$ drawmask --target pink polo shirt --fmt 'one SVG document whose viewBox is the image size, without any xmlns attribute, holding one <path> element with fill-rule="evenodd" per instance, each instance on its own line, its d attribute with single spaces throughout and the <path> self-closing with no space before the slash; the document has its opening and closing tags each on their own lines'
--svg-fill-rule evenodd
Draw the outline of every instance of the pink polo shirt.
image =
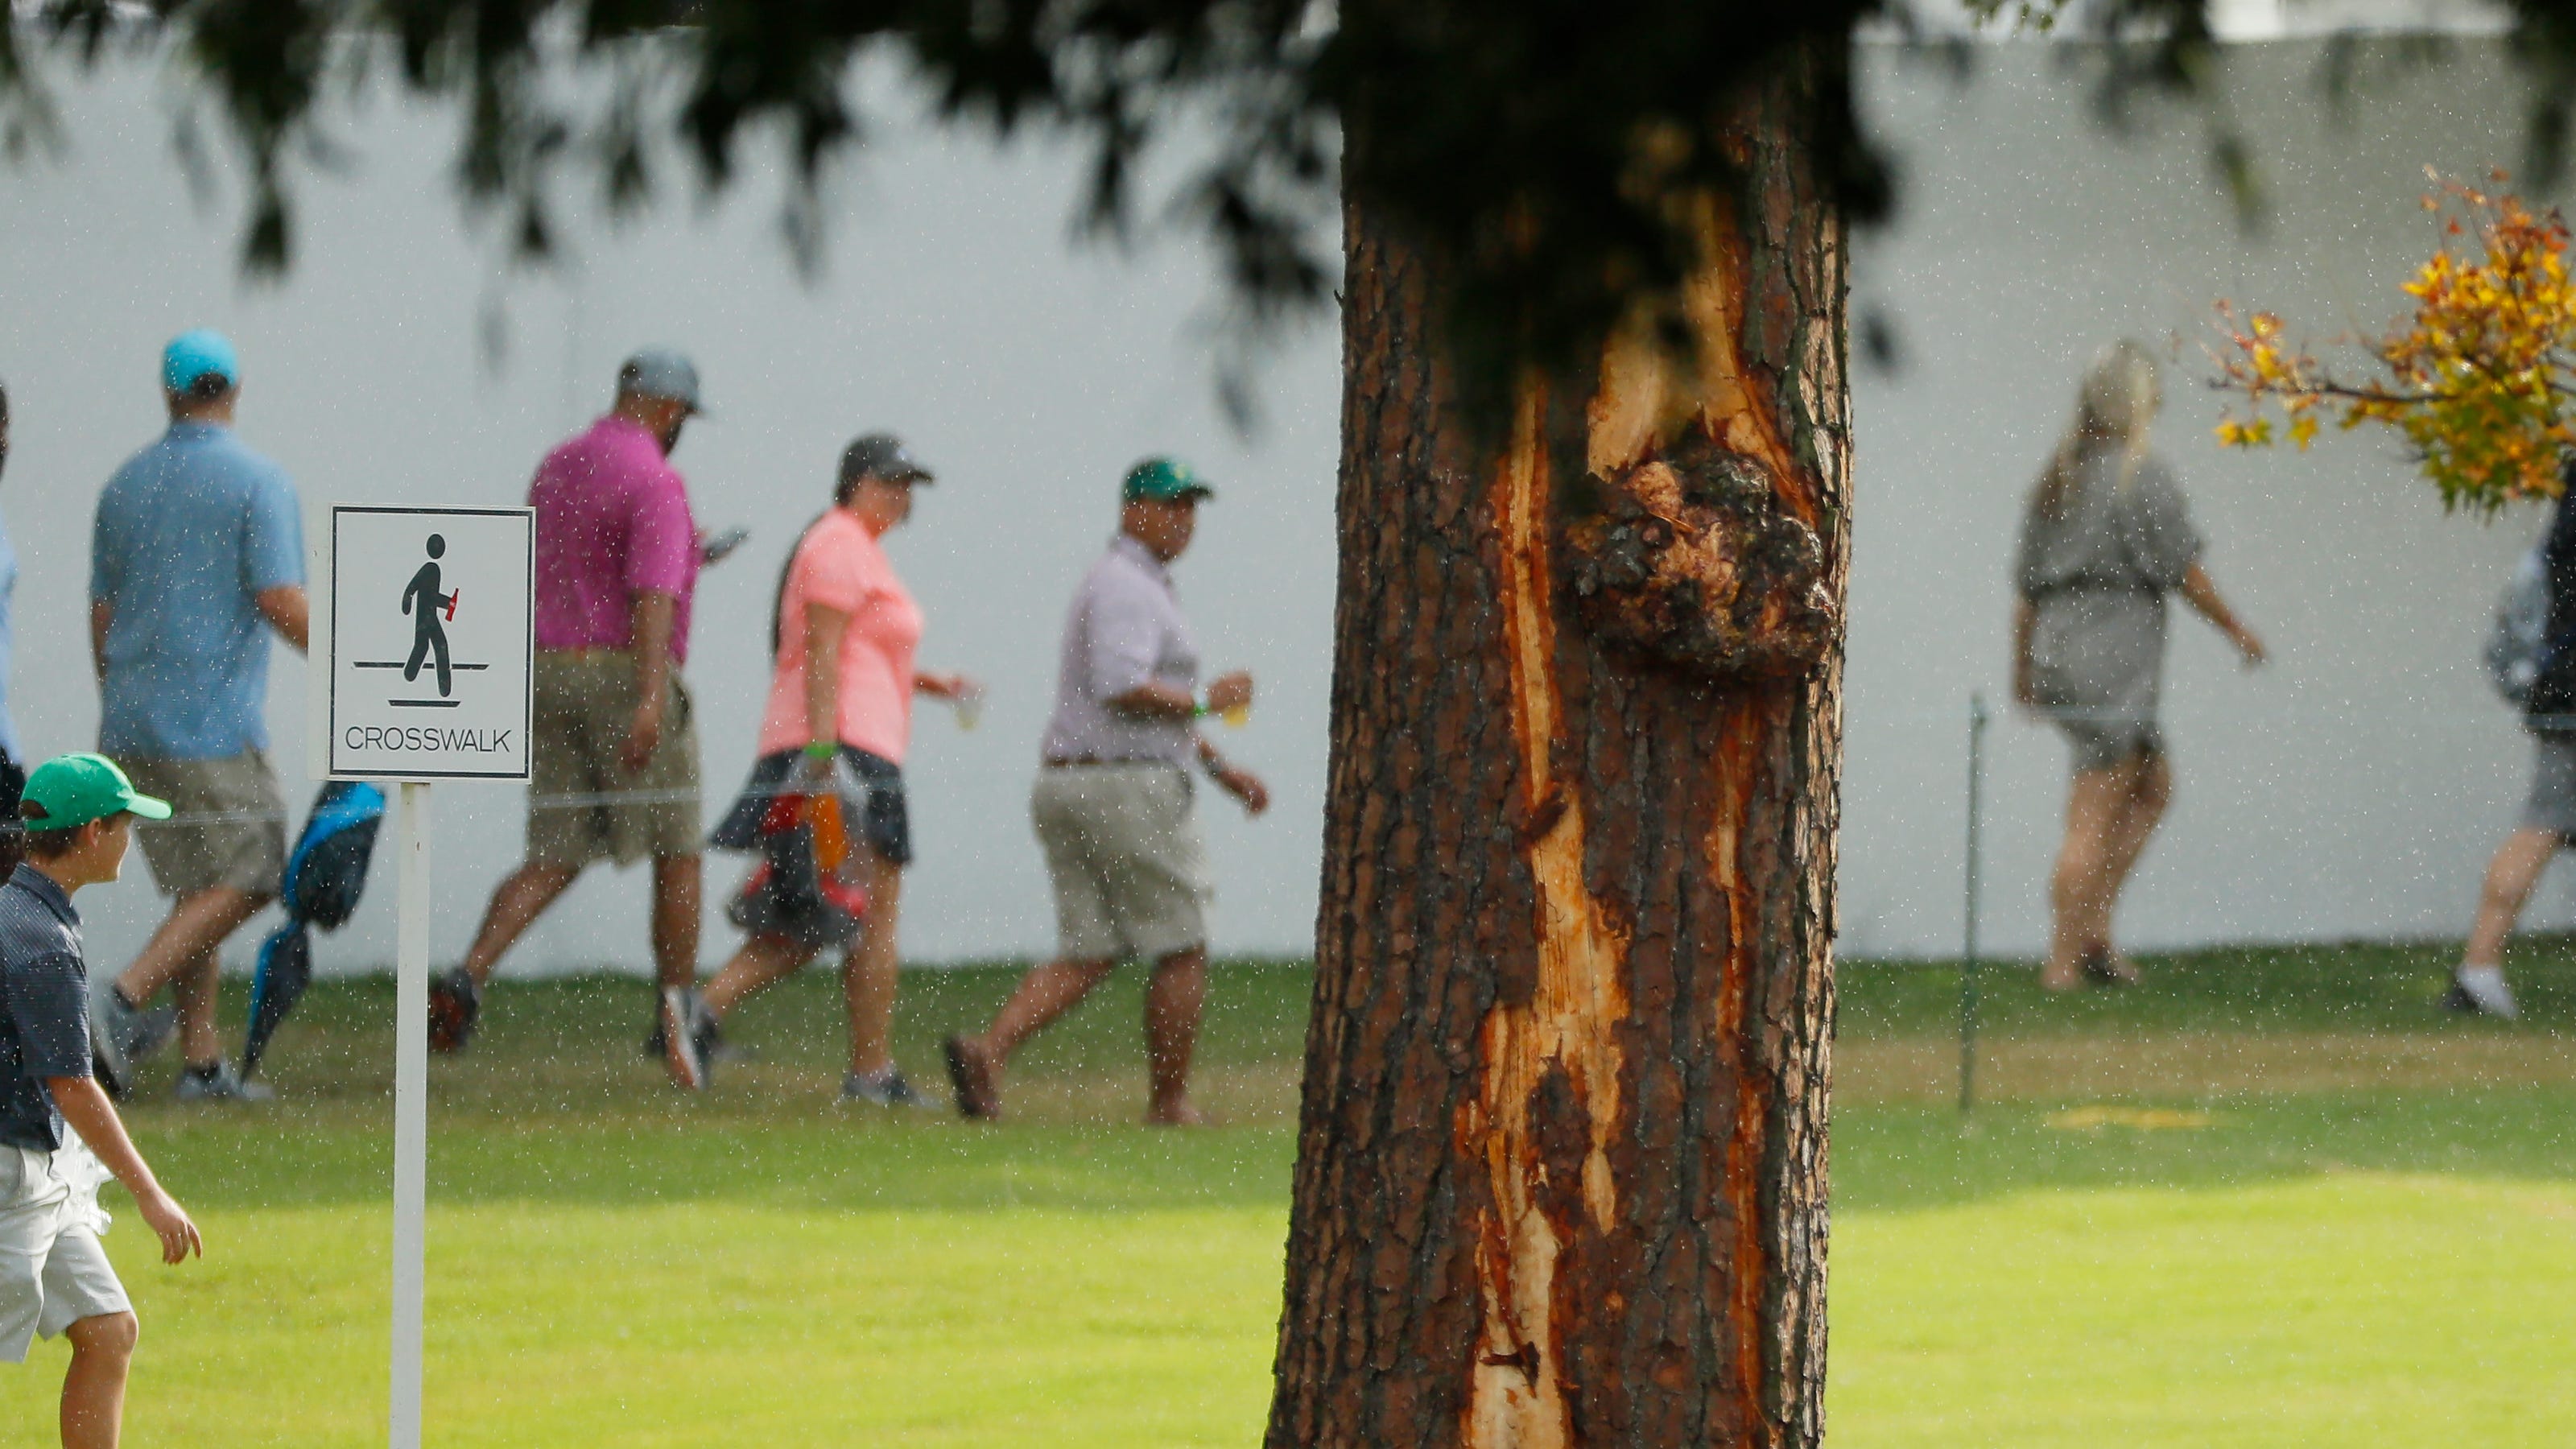
<svg viewBox="0 0 2576 1449">
<path fill-rule="evenodd" d="M 779 610 L 779 648 L 758 747 L 762 755 L 801 748 L 810 741 L 806 697 L 806 608 L 815 603 L 850 616 L 839 647 L 838 739 L 900 765 L 908 744 L 917 648 L 925 618 L 875 537 L 848 510 L 835 507 L 811 527 L 799 545 L 788 570 Z"/>
<path fill-rule="evenodd" d="M 527 496 L 535 514 L 535 643 L 541 649 L 627 649 L 636 594 L 666 592 L 676 599 L 671 653 L 675 663 L 686 659 L 699 557 L 697 531 L 681 475 L 668 464 L 654 435 L 638 424 L 609 415 L 550 453 L 540 464 Z"/>
</svg>

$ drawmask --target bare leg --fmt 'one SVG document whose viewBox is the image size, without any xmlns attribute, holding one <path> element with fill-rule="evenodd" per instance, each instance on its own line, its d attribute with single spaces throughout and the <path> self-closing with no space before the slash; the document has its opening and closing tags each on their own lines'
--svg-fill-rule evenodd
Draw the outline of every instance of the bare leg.
<svg viewBox="0 0 2576 1449">
<path fill-rule="evenodd" d="M 463 965 L 478 984 L 487 981 L 502 955 L 578 877 L 578 868 L 527 861 L 497 887 Z"/>
<path fill-rule="evenodd" d="M 1086 997 L 1114 969 L 1115 961 L 1100 960 L 1082 962 L 1052 961 L 1031 969 L 1023 978 L 983 1036 L 966 1041 L 985 1055 L 998 1070 L 1023 1044 Z"/>
<path fill-rule="evenodd" d="M 744 1000 L 802 968 L 816 954 L 814 950 L 779 936 L 754 936 L 727 961 L 701 994 L 705 1005 L 720 1018 Z"/>
<path fill-rule="evenodd" d="M 116 1313 L 77 1320 L 65 1332 L 73 1351 L 63 1385 L 60 1410 L 60 1434 L 64 1449 L 116 1449 L 120 1439 L 123 1408 L 132 1353 L 138 1338 L 138 1322 L 132 1313 Z"/>
<path fill-rule="evenodd" d="M 2475 921 L 2463 953 L 2464 966 L 2501 966 L 2504 944 L 2529 896 L 2563 843 L 2561 835 L 2551 830 L 2523 826 L 2508 836 L 2495 854 L 2486 873 Z"/>
<path fill-rule="evenodd" d="M 659 985 L 664 988 L 688 988 L 696 983 L 702 921 L 702 873 L 700 856 L 655 857 L 653 864 L 653 897 L 651 935 Z"/>
<path fill-rule="evenodd" d="M 867 914 L 859 940 L 844 959 L 843 982 L 851 1033 L 850 1071 L 873 1076 L 891 1067 L 889 1037 L 898 988 L 898 931 L 900 908 L 901 868 L 867 845 L 857 845 L 851 858 L 859 884 L 868 896 Z"/>
<path fill-rule="evenodd" d="M 219 1064 L 223 1056 L 216 1018 L 220 976 L 219 951 L 208 946 L 172 982 L 172 992 L 177 1008 L 182 1061 L 191 1068 Z"/>
<path fill-rule="evenodd" d="M 947 1044 L 950 1072 L 958 1091 L 960 1110 L 970 1117 L 994 1118 L 1000 1114 L 1000 1076 L 1009 1058 L 1032 1037 L 1085 998 L 1114 969 L 1115 960 L 1065 961 L 1048 961 L 1025 974 L 984 1035 L 952 1037 Z M 1149 1006 L 1149 1035 L 1152 1022 Z"/>
<path fill-rule="evenodd" d="M 2169 760 L 2161 751 L 2148 753 L 2135 762 L 2134 770 L 2107 837 L 2101 916 L 2102 936 L 2091 944 L 2112 958 L 2115 969 L 2128 969 L 2111 940 L 2119 899 L 2136 870 L 2144 851 L 2168 809 L 2172 795 L 2172 774 Z"/>
<path fill-rule="evenodd" d="M 1156 962 L 1145 1000 L 1145 1029 L 1150 1081 L 1149 1123 L 1157 1125 L 1198 1125 L 1205 1120 L 1188 1100 L 1188 1078 L 1206 990 L 1206 951 L 1201 947 L 1165 956 Z"/>
<path fill-rule="evenodd" d="M 226 887 L 216 887 L 180 896 L 137 958 L 117 979 L 117 987 L 129 1002 L 141 1006 L 162 988 L 197 968 L 200 959 L 213 952 L 236 930 L 274 898 Z"/>
<path fill-rule="evenodd" d="M 2066 828 L 2052 883 L 2054 922 L 2051 951 L 2042 971 L 2042 985 L 2049 990 L 2066 990 L 2080 984 L 2083 955 L 2108 934 L 2106 882 L 2113 825 L 2122 811 L 2136 765 L 2134 760 L 2107 769 L 2076 771 L 2070 789 Z"/>
</svg>

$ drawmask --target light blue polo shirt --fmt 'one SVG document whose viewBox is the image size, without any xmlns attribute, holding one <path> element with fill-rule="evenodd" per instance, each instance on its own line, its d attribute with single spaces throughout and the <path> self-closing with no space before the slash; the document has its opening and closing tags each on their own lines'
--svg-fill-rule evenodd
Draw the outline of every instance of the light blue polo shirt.
<svg viewBox="0 0 2576 1449">
<path fill-rule="evenodd" d="M 91 598 L 112 610 L 106 638 L 100 748 L 111 755 L 191 759 L 225 758 L 266 746 L 265 705 L 270 628 L 254 604 L 262 590 L 304 583 L 300 510 L 291 484 L 279 466 L 245 447 L 226 426 L 181 421 L 121 467 L 100 496 L 93 532 Z"/>
</svg>

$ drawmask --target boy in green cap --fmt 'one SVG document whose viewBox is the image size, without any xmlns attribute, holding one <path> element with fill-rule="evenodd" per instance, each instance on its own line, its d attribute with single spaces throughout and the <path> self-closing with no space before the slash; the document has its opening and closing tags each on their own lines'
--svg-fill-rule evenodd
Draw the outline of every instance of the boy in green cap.
<svg viewBox="0 0 2576 1449">
<path fill-rule="evenodd" d="M 137 792 L 117 765 L 97 754 L 71 754 L 48 761 L 30 775 L 19 809 L 26 828 L 26 858 L 0 887 L 0 1360 L 22 1363 L 34 1334 L 67 1336 L 73 1348 L 61 1398 L 60 1429 L 64 1449 L 112 1449 L 119 1441 L 127 1375 L 138 1327 L 131 1304 L 98 1241 L 95 1205 L 72 1181 L 66 1126 L 129 1191 L 171 1265 L 203 1250 L 198 1229 L 154 1177 L 92 1073 L 87 971 L 72 894 L 83 886 L 117 880 L 132 838 L 132 818 L 167 819 L 170 805 Z"/>
</svg>

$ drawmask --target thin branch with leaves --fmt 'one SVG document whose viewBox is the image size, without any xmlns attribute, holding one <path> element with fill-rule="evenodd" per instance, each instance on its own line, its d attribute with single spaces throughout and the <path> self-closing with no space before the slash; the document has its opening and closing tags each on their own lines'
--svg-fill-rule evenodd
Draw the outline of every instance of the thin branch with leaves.
<svg viewBox="0 0 2576 1449">
<path fill-rule="evenodd" d="M 2515 500 L 2556 497 L 2563 491 L 2562 458 L 2576 443 L 2576 295 L 2569 283 L 2569 227 L 2556 210 L 2536 211 L 2519 198 L 2427 170 L 2433 184 L 2421 205 L 2439 219 L 2442 242 L 2402 289 L 2413 308 L 2381 336 L 2337 339 L 2368 357 L 2365 375 L 2337 371 L 2291 337 L 2283 319 L 2268 311 L 2242 315 L 2228 302 L 2218 303 L 2215 386 L 2232 396 L 2216 435 L 2228 447 L 2261 447 L 2285 438 L 2305 450 L 2328 420 L 2346 432 L 2373 423 L 2397 430 L 2448 507 L 2492 512 Z M 2489 179 L 2499 189 L 2508 179 L 2499 169 Z"/>
</svg>

